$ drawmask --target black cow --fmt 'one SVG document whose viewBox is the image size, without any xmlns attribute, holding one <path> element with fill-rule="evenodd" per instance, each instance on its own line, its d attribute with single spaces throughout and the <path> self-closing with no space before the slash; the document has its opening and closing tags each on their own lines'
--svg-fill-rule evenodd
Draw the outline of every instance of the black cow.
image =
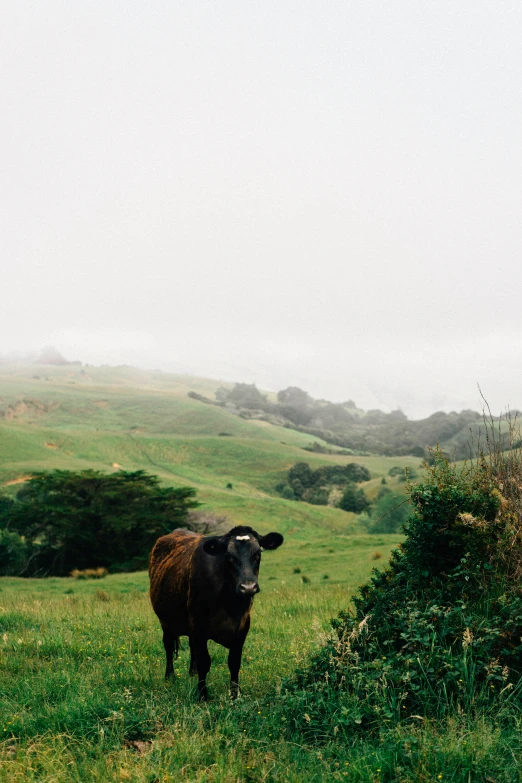
<svg viewBox="0 0 522 783">
<path fill-rule="evenodd" d="M 258 577 L 262 549 L 277 549 L 283 542 L 283 536 L 274 532 L 262 536 L 250 527 L 238 526 L 222 536 L 205 537 L 181 528 L 159 539 L 151 552 L 149 567 L 151 602 L 163 628 L 163 639 L 166 655 L 166 678 L 173 674 L 173 655 L 178 653 L 180 635 L 188 635 L 191 655 L 190 674 L 198 673 L 198 698 L 207 699 L 206 677 L 212 664 L 206 643 L 210 639 L 229 649 L 228 663 L 231 679 L 231 694 L 234 699 L 238 693 L 238 678 L 244 642 L 250 628 L 250 612 L 254 595 L 259 592 Z"/>
</svg>

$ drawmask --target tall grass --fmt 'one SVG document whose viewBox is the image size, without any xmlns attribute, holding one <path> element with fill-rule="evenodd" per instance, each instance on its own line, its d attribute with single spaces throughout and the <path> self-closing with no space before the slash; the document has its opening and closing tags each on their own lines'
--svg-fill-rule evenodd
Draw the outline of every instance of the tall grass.
<svg viewBox="0 0 522 783">
<path fill-rule="evenodd" d="M 329 618 L 349 603 L 353 589 L 370 573 L 374 543 L 369 536 L 344 553 L 351 578 L 337 584 L 322 580 L 324 553 L 307 554 L 306 570 L 311 581 L 303 586 L 291 560 L 286 563 L 265 558 L 261 570 L 262 593 L 256 598 L 252 629 L 247 641 L 241 677 L 242 695 L 236 704 L 229 700 L 225 649 L 211 644 L 213 664 L 209 680 L 212 699 L 206 706 L 195 702 L 193 681 L 188 677 L 188 650 L 183 646 L 174 683 L 164 683 L 161 633 L 148 601 L 146 574 L 107 576 L 103 582 L 70 579 L 24 580 L 7 578 L 0 581 L 0 733 L 0 780 L 57 783 L 88 780 L 145 783 L 156 781 L 253 781 L 405 781 L 485 781 L 487 776 L 498 783 L 515 781 L 521 756 L 520 725 L 517 713 L 458 715 L 441 720 L 421 720 L 412 716 L 398 721 L 383 720 L 375 733 L 344 731 L 342 721 L 354 718 L 337 703 L 318 742 L 310 717 L 320 696 L 311 689 L 297 713 L 295 703 L 289 705 L 284 686 L 298 666 L 302 668 L 329 635 Z"/>
</svg>

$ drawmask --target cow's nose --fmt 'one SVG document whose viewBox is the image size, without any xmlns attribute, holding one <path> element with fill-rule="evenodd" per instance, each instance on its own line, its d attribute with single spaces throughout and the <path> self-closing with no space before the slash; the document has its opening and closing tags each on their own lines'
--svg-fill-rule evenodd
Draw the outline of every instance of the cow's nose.
<svg viewBox="0 0 522 783">
<path fill-rule="evenodd" d="M 248 581 L 250 582 L 241 583 L 239 587 L 240 594 L 248 595 L 254 595 L 259 592 L 259 587 L 257 582 L 253 581 Z"/>
</svg>

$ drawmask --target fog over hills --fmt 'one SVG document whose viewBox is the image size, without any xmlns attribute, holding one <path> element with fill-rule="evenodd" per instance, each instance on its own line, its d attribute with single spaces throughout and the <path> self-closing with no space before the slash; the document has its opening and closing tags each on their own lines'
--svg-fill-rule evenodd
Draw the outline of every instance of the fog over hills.
<svg viewBox="0 0 522 783">
<path fill-rule="evenodd" d="M 298 386 L 309 392 L 313 397 L 340 403 L 348 399 L 355 400 L 359 408 L 365 410 L 377 409 L 387 412 L 402 410 L 411 419 L 421 419 L 437 411 L 483 410 L 483 401 L 476 385 L 467 398 L 462 394 L 462 399 L 432 390 L 424 397 L 416 397 L 413 390 L 407 391 L 387 387 L 385 383 L 371 385 L 352 377 L 342 380 L 332 380 L 328 373 L 328 362 L 320 357 L 313 357 L 314 372 L 309 370 L 302 355 L 302 367 L 284 363 L 270 357 L 268 352 L 257 361 L 226 360 L 219 356 L 202 360 L 183 355 L 176 360 L 169 357 L 156 355 L 152 349 L 150 354 L 138 350 L 86 350 L 62 352 L 52 345 L 32 351 L 0 351 L 0 365 L 17 363 L 56 364 L 81 363 L 85 364 L 117 366 L 127 365 L 146 370 L 160 370 L 177 374 L 210 378 L 229 383 L 255 383 L 258 388 L 273 392 L 291 386 Z M 468 401 L 474 398 L 474 404 L 466 405 Z M 324 374 L 319 373 L 322 367 Z"/>
<path fill-rule="evenodd" d="M 315 397 L 305 388 L 291 384 L 278 389 L 277 393 L 264 391 L 254 383 L 229 382 L 225 379 L 204 378 L 196 373 L 170 373 L 160 370 L 141 370 L 128 365 L 115 366 L 82 364 L 79 360 L 70 361 L 53 346 L 31 354 L 0 354 L 0 376 L 7 385 L 0 399 L 0 419 L 10 419 L 35 413 L 46 416 L 56 408 L 65 413 L 55 381 L 72 390 L 78 399 L 89 388 L 128 388 L 139 397 L 141 388 L 150 389 L 163 388 L 167 393 L 162 414 L 157 410 L 155 426 L 160 433 L 170 419 L 168 388 L 197 403 L 193 415 L 203 423 L 209 414 L 209 406 L 231 416 L 296 430 L 313 438 L 305 448 L 311 452 L 336 454 L 340 448 L 344 454 L 415 456 L 424 459 L 431 459 L 431 448 L 438 444 L 450 458 L 464 459 L 469 457 L 479 443 L 485 443 L 483 413 L 468 409 L 457 412 L 438 411 L 419 419 L 408 418 L 400 409 L 385 411 L 376 407 L 367 409 L 352 399 L 337 402 Z"/>
<path fill-rule="evenodd" d="M 36 351 L 45 344 L 83 362 L 133 365 L 252 382 L 276 390 L 292 384 L 331 400 L 355 399 L 362 408 L 401 409 L 410 416 L 479 407 L 478 382 L 494 410 L 522 406 L 521 203 L 522 51 L 522 5 L 514 3 L 436 3 L 278 2 L 221 4 L 164 2 L 131 6 L 124 2 L 62 3 L 8 3 L 0 32 L 0 57 L 6 77 L 0 89 L 9 120 L 0 127 L 0 161 L 4 186 L 1 233 L 3 255 L 0 327 L 4 351 Z"/>
</svg>

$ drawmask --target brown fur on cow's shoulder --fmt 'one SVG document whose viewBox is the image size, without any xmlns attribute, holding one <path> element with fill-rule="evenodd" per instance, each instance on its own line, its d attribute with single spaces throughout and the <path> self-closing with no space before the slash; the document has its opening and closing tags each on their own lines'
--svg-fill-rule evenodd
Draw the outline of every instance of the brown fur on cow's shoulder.
<svg viewBox="0 0 522 783">
<path fill-rule="evenodd" d="M 168 622 L 172 616 L 176 617 L 177 635 L 184 635 L 189 633 L 186 600 L 189 588 L 189 583 L 193 553 L 203 536 L 181 528 L 175 530 L 171 533 L 158 539 L 151 553 L 149 564 L 150 588 L 150 596 L 152 605 L 162 625 Z"/>
</svg>

